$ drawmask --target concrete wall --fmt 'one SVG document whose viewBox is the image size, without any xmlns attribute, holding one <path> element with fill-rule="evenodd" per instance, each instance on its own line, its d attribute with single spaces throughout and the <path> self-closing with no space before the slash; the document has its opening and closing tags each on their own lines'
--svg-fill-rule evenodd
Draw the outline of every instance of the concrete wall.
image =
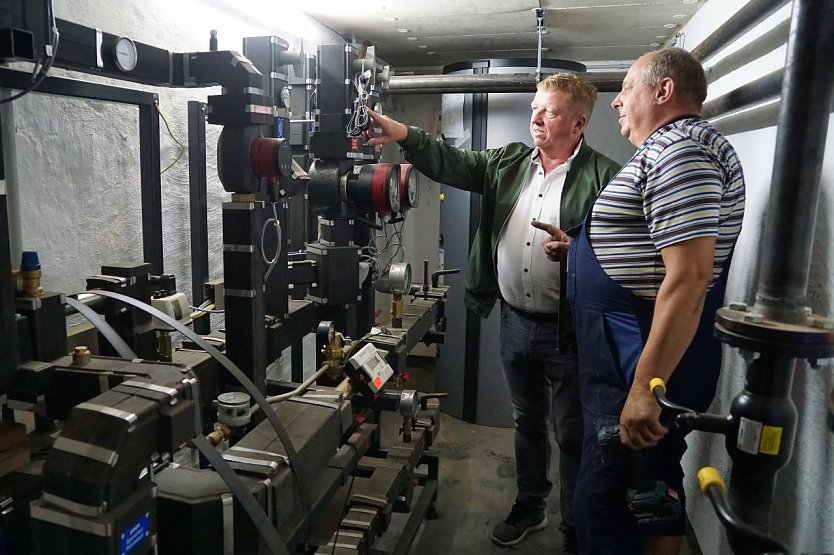
<svg viewBox="0 0 834 555">
<path fill-rule="evenodd" d="M 820 369 L 811 369 L 805 361 L 798 362 L 793 394 L 799 417 L 796 441 L 791 462 L 779 474 L 773 513 L 772 535 L 788 545 L 793 552 L 814 554 L 834 552 L 834 492 L 830 480 L 834 467 L 834 435 L 825 427 L 826 399 L 834 383 L 831 360 L 820 362 Z M 745 172 L 747 188 L 747 202 L 744 225 L 735 254 L 728 289 L 728 300 L 752 302 L 756 290 L 760 252 L 765 248 L 791 248 L 791 245 L 761 245 L 761 237 L 769 196 L 777 128 L 769 127 L 728 136 L 739 153 Z M 725 537 L 708 501 L 698 493 L 694 476 L 698 469 L 705 465 L 715 466 L 728 481 L 731 463 L 724 447 L 724 438 L 696 432 L 691 434 L 685 463 L 690 518 L 704 554 L 730 553 Z M 817 216 L 813 249 L 813 259 L 808 288 L 808 305 L 818 314 L 831 315 L 834 286 L 832 267 L 834 231 L 831 208 L 834 202 L 834 123 L 829 114 L 818 114 L 829 121 L 828 141 L 825 149 L 820 206 Z M 690 50 L 745 4 L 745 0 L 709 0 L 683 30 L 684 47 Z M 787 48 L 783 47 L 711 84 L 709 98 L 716 97 L 784 65 Z M 725 358 L 718 394 L 712 408 L 716 413 L 727 413 L 732 399 L 744 386 L 745 365 L 737 351 L 725 347 Z M 709 67 L 722 56 L 750 42 L 754 37 L 789 17 L 790 9 L 786 7 L 704 65 Z"/>
<path fill-rule="evenodd" d="M 6 145 L 7 162 L 16 160 L 19 176 L 22 247 L 40 251 L 45 289 L 73 293 L 84 289 L 85 277 L 99 272 L 101 264 L 142 259 L 142 246 L 139 177 L 138 109 L 132 107 L 36 94 L 30 94 L 12 103 L 16 145 Z M 342 42 L 332 31 L 276 2 L 265 0 L 195 0 L 126 2 L 55 0 L 56 17 L 95 28 L 176 52 L 208 50 L 210 29 L 218 30 L 219 48 L 242 52 L 242 37 L 276 35 L 291 42 L 301 36 L 307 52 L 315 51 L 316 44 Z M 188 186 L 188 152 L 162 177 L 164 263 L 166 272 L 175 273 L 179 289 L 190 296 L 191 285 Z M 159 92 L 160 108 L 177 140 L 187 145 L 187 101 L 205 101 L 208 95 L 220 93 L 219 87 L 200 89 L 177 89 L 153 88 L 54 69 L 52 74 Z M 222 276 L 221 203 L 230 198 L 217 178 L 216 145 L 220 127 L 207 125 L 208 212 L 211 278 Z M 160 122 L 162 169 L 174 160 L 180 151 Z"/>
</svg>

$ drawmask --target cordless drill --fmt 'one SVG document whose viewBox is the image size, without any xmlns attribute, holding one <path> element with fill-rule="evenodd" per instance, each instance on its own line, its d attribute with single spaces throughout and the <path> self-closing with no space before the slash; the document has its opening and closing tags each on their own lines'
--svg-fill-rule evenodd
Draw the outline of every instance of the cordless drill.
<svg viewBox="0 0 834 555">
<path fill-rule="evenodd" d="M 673 521 L 678 518 L 680 511 L 680 501 L 677 492 L 662 481 L 646 480 L 642 452 L 624 447 L 620 440 L 620 425 L 601 428 L 596 436 L 603 453 L 617 454 L 622 457 L 626 480 L 626 500 L 628 509 L 635 517 L 639 524 L 660 523 Z"/>
</svg>

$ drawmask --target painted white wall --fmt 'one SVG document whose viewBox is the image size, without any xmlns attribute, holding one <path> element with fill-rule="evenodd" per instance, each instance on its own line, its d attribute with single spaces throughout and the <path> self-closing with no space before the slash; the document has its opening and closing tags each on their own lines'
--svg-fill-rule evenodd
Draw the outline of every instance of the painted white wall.
<svg viewBox="0 0 834 555">
<path fill-rule="evenodd" d="M 799 415 L 796 440 L 791 461 L 779 474 L 773 513 L 772 534 L 796 553 L 828 553 L 834 551 L 834 490 L 829 478 L 834 470 L 834 436 L 825 426 L 826 400 L 834 382 L 834 364 L 823 360 L 819 369 L 811 369 L 805 361 L 799 361 L 792 393 Z M 777 129 L 769 128 L 728 136 L 740 156 L 746 176 L 747 201 L 744 225 L 734 257 L 726 300 L 753 302 L 758 278 L 758 265 L 762 248 L 791 248 L 790 245 L 760 245 L 769 195 Z M 724 447 L 724 438 L 697 432 L 689 437 L 689 450 L 684 460 L 685 465 L 689 516 L 704 554 L 730 553 L 722 527 L 718 522 L 707 499 L 698 493 L 695 475 L 698 469 L 707 465 L 717 467 L 725 479 L 729 481 L 731 462 Z M 831 315 L 834 286 L 832 271 L 834 228 L 832 224 L 834 193 L 834 119 L 827 114 L 819 114 L 829 120 L 828 140 L 825 150 L 820 203 L 815 232 L 813 258 L 808 290 L 808 305 L 817 313 Z M 745 0 L 709 0 L 683 30 L 684 47 L 690 50 L 745 4 Z M 710 86 L 709 98 L 714 98 L 784 65 L 786 48 L 783 47 L 732 73 Z M 733 398 L 744 386 L 745 364 L 736 350 L 725 347 L 725 359 L 717 397 L 712 407 L 713 412 L 726 414 Z M 705 62 L 707 67 L 789 16 L 790 8 L 785 7 L 723 52 Z"/>
<path fill-rule="evenodd" d="M 138 110 L 132 107 L 31 93 L 13 103 L 16 123 L 16 155 L 19 172 L 23 248 L 39 250 L 46 289 L 70 293 L 83 290 L 86 276 L 98 273 L 102 264 L 142 259 L 142 247 L 139 174 Z M 291 42 L 300 36 L 305 42 L 305 51 L 314 52 L 316 44 L 341 42 L 334 33 L 284 4 L 262 0 L 150 0 L 131 2 L 55 0 L 56 17 L 177 52 L 208 50 L 210 29 L 218 30 L 219 49 L 242 52 L 242 37 L 276 35 Z M 191 277 L 188 190 L 188 152 L 162 177 L 164 271 L 176 274 L 179 289 L 190 296 Z M 208 95 L 219 94 L 221 88 L 183 89 L 155 88 L 55 69 L 54 74 L 160 93 L 160 109 L 178 140 L 187 145 L 187 101 L 206 101 Z M 207 176 L 210 259 L 210 277 L 222 276 L 221 203 L 229 199 L 217 176 L 216 143 L 221 127 L 207 124 Z M 160 121 L 161 161 L 162 169 L 175 159 L 179 150 Z"/>
</svg>

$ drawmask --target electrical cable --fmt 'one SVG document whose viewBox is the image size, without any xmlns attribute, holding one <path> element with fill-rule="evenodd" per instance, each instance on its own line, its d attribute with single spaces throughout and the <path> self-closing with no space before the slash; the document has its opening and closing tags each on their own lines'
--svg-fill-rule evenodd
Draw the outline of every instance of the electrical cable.
<svg viewBox="0 0 834 555">
<path fill-rule="evenodd" d="M 324 365 L 314 373 L 306 380 L 300 384 L 297 388 L 292 391 L 285 393 L 268 397 L 267 400 L 270 404 L 280 402 L 291 398 L 298 395 L 304 391 L 309 387 L 328 370 L 328 366 Z"/>
<path fill-rule="evenodd" d="M 130 359 L 134 359 L 138 358 L 137 356 L 118 333 L 97 313 L 91 308 L 80 301 L 70 296 L 65 296 L 65 303 L 72 307 L 86 318 L 102 335 L 111 345 L 121 358 Z"/>
<path fill-rule="evenodd" d="M 370 79 L 370 71 L 364 71 L 364 58 L 362 70 L 355 75 L 353 82 L 354 87 L 356 91 L 356 97 L 353 102 L 353 108 L 350 119 L 346 127 L 347 134 L 352 137 L 359 137 L 365 129 L 369 127 L 370 119 L 367 103 L 368 94 L 366 90 L 367 83 Z"/>
<path fill-rule="evenodd" d="M 282 232 L 277 213 L 276 203 L 272 203 L 273 217 L 266 220 L 262 228 L 260 246 L 261 254 L 264 261 L 269 266 L 264 276 L 264 283 L 266 283 L 274 268 L 280 256 L 282 248 Z M 267 226 L 272 222 L 276 229 L 277 240 L 276 245 L 276 251 L 273 258 L 270 260 L 266 255 L 264 248 L 264 243 Z"/>
<path fill-rule="evenodd" d="M 309 497 L 310 483 L 307 479 L 297 451 L 281 421 L 264 396 L 247 376 L 226 356 L 193 331 L 176 320 L 152 306 L 122 294 L 101 290 L 86 292 L 122 301 L 153 316 L 180 332 L 214 358 L 241 384 L 260 407 L 269 421 L 286 451 L 290 468 L 299 488 L 299 495 L 304 515 L 305 527 L 311 511 Z"/>
<path fill-rule="evenodd" d="M 210 304 L 205 307 L 199 306 L 201 307 L 189 306 L 190 309 L 196 312 L 203 313 L 216 314 L 220 314 L 225 313 L 225 310 L 214 310 L 214 304 Z"/>
<path fill-rule="evenodd" d="M 46 78 L 49 70 L 52 66 L 58 50 L 60 34 L 55 25 L 53 16 L 51 32 L 52 34 L 52 40 L 50 46 L 50 55 L 44 57 L 49 59 L 45 61 L 40 61 L 35 63 L 33 71 L 32 82 L 30 86 L 16 94 L 4 99 L 0 100 L 0 104 L 4 104 L 9 103 L 37 90 Z M 37 67 L 40 63 L 40 68 Z"/>
<path fill-rule="evenodd" d="M 167 120 L 164 115 L 161 111 L 158 103 L 156 103 L 155 106 L 158 113 L 162 119 L 165 126 L 171 139 L 177 144 L 179 148 L 179 152 L 175 159 L 167 166 L 162 170 L 161 169 L 160 175 L 164 174 L 176 164 L 182 157 L 186 149 L 186 147 L 174 136 Z"/>
</svg>

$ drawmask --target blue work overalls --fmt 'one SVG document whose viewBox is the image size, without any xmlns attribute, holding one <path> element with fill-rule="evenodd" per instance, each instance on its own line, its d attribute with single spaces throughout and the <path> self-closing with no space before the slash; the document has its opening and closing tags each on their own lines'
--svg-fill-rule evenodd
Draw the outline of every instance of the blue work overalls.
<svg viewBox="0 0 834 555">
<path fill-rule="evenodd" d="M 622 461 L 619 457 L 601 453 L 596 434 L 603 427 L 617 424 L 634 376 L 637 362 L 650 330 L 655 301 L 640 297 L 616 283 L 604 272 L 587 238 L 590 211 L 582 225 L 573 231 L 567 271 L 568 291 L 577 338 L 579 361 L 579 388 L 584 427 L 582 461 L 575 493 L 575 514 L 580 554 L 642 555 L 645 536 L 653 535 L 683 535 L 684 529 L 685 505 L 680 460 L 686 448 L 684 438 L 686 431 L 673 426 L 657 447 L 644 451 L 647 478 L 664 481 L 680 495 L 682 510 L 678 522 L 640 527 L 627 509 Z M 712 333 L 715 312 L 723 303 L 731 255 L 725 262 L 722 272 L 707 294 L 699 326 L 691 344 L 667 384 L 667 394 L 670 400 L 698 411 L 705 411 L 713 399 L 721 364 L 721 346 Z"/>
</svg>

